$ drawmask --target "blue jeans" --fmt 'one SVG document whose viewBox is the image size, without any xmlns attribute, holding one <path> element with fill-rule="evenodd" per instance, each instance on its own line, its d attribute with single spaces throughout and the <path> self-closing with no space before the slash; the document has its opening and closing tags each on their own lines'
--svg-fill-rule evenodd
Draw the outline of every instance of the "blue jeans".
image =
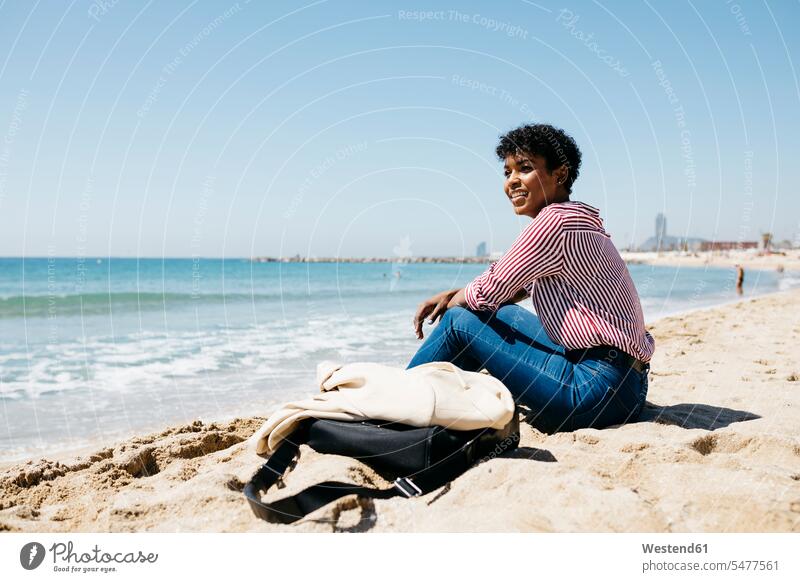
<svg viewBox="0 0 800 582">
<path fill-rule="evenodd" d="M 591 427 L 600 428 L 637 419 L 644 405 L 648 384 L 648 364 L 641 373 L 606 357 L 581 359 L 581 351 L 570 352 L 550 339 L 537 316 L 516 304 L 506 304 L 495 312 L 481 311 L 474 312 L 460 306 L 448 309 L 409 363 L 407 368 L 434 361 L 449 361 L 467 371 L 478 371 L 485 368 L 496 378 L 502 381 L 514 396 L 516 402 L 528 406 L 532 413 L 530 420 L 535 427 L 547 433 Z"/>
</svg>

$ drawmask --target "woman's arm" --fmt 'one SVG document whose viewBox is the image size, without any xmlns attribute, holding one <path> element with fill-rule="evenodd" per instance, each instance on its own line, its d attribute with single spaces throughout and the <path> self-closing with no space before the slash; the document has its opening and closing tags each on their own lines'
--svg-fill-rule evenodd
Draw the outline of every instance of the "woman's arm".
<svg viewBox="0 0 800 582">
<path fill-rule="evenodd" d="M 564 263 L 564 229 L 560 213 L 554 211 L 548 212 L 546 207 L 519 236 L 508 251 L 498 260 L 491 264 L 485 272 L 477 277 L 464 288 L 464 295 L 467 305 L 474 311 L 495 311 L 502 305 L 516 300 L 518 291 L 535 279 L 557 274 L 562 270 Z"/>
<path fill-rule="evenodd" d="M 418 340 L 423 338 L 422 328 L 423 322 L 426 317 L 430 317 L 431 325 L 438 318 L 448 309 L 458 306 L 469 308 L 468 304 L 465 297 L 465 288 L 462 289 L 446 291 L 436 295 L 420 304 L 413 320 L 413 324 Z M 529 297 L 527 290 L 523 286 L 507 303 L 517 303 Z"/>
<path fill-rule="evenodd" d="M 464 294 L 464 288 L 457 291 L 450 300 L 447 305 L 447 309 L 458 306 L 467 307 L 466 300 Z"/>
<path fill-rule="evenodd" d="M 522 287 L 509 301 L 509 303 L 518 303 L 526 299 L 530 296 L 526 288 Z"/>
<path fill-rule="evenodd" d="M 452 307 L 459 306 L 469 308 L 465 296 L 465 289 L 461 288 L 451 299 L 447 306 L 448 309 Z M 523 287 L 518 290 L 516 294 L 507 301 L 507 303 L 518 303 L 529 297 L 527 290 Z"/>
</svg>

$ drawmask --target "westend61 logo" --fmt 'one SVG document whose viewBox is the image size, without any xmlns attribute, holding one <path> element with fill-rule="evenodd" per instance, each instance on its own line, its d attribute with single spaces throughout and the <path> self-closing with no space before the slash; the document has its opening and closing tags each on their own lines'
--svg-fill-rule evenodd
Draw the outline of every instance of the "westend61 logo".
<svg viewBox="0 0 800 582">
<path fill-rule="evenodd" d="M 75 552 L 72 540 L 66 543 L 56 542 L 46 551 L 43 545 L 37 542 L 31 542 L 24 545 L 20 552 L 20 563 L 25 570 L 33 570 L 40 566 L 48 551 L 52 557 L 54 572 L 78 572 L 85 573 L 96 572 L 107 573 L 117 571 L 116 564 L 151 564 L 156 562 L 159 556 L 157 553 L 129 552 L 105 552 L 97 545 L 85 552 Z"/>
</svg>

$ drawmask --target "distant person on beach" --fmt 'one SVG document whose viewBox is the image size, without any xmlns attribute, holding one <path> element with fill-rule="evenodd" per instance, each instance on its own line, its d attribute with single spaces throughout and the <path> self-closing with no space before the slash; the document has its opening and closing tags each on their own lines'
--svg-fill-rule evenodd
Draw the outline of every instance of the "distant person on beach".
<svg viewBox="0 0 800 582">
<path fill-rule="evenodd" d="M 740 296 L 743 292 L 744 270 L 741 265 L 736 265 L 737 272 L 736 287 L 737 292 Z"/>
<path fill-rule="evenodd" d="M 444 291 L 420 303 L 412 322 L 418 339 L 422 339 L 423 320 L 440 321 L 406 367 L 410 368 L 432 361 L 450 361 L 465 370 L 478 371 L 485 368 L 508 387 L 519 404 L 529 407 L 531 424 L 546 432 L 621 424 L 636 419 L 644 406 L 648 383 L 649 362 L 654 351 L 654 338 L 646 331 L 638 293 L 623 261 L 604 228 L 597 208 L 569 198 L 580 169 L 581 153 L 574 140 L 561 130 L 547 124 L 524 125 L 502 136 L 495 152 L 504 164 L 504 193 L 516 215 L 532 218 L 508 251 L 464 288 Z M 516 304 L 531 296 L 536 314 Z"/>
</svg>

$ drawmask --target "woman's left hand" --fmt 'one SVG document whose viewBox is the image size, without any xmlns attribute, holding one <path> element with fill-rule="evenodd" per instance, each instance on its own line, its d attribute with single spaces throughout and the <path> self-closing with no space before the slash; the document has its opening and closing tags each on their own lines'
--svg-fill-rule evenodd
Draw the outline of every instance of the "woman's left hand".
<svg viewBox="0 0 800 582">
<path fill-rule="evenodd" d="M 458 293 L 459 289 L 445 291 L 435 295 L 419 304 L 414 318 L 413 323 L 417 339 L 423 339 L 422 326 L 425 318 L 429 318 L 429 323 L 434 323 L 436 319 L 442 316 L 447 309 L 451 299 Z"/>
</svg>

